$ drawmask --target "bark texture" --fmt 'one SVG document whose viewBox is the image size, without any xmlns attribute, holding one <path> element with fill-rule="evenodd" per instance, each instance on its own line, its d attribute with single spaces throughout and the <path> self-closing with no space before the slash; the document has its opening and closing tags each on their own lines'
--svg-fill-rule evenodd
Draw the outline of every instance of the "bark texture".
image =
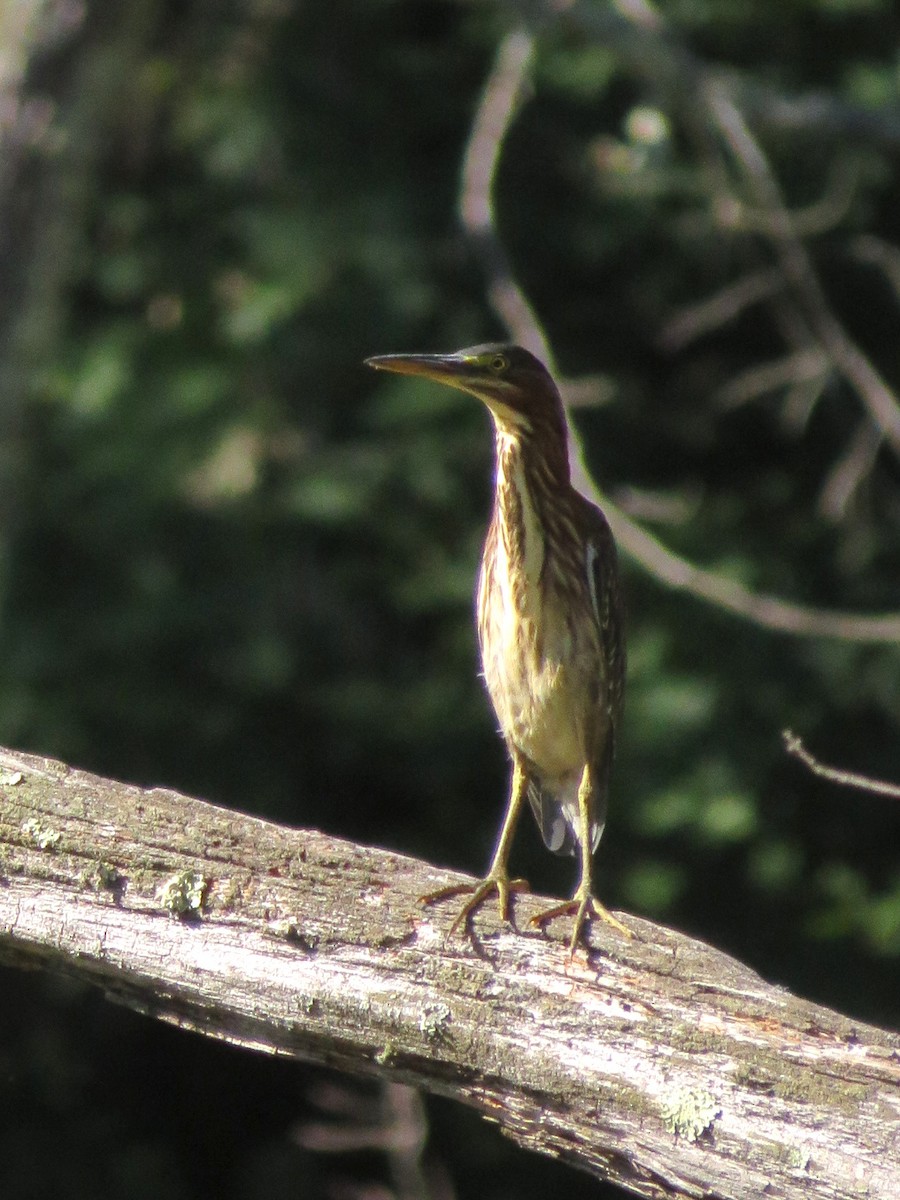
<svg viewBox="0 0 900 1200">
<path fill-rule="evenodd" d="M 466 878 L 393 853 L 269 823 L 164 790 L 144 790 L 95 777 L 46 759 L 0 750 L 0 959 L 19 966 L 47 965 L 95 982 L 110 996 L 157 1018 L 250 1048 L 411 1083 L 472 1105 L 525 1146 L 569 1161 L 646 1197 L 896 1200 L 900 1193 L 900 1038 L 794 997 L 717 950 L 670 930 L 627 916 L 633 941 L 594 924 L 591 953 L 568 959 L 565 921 L 545 934 L 528 930 L 528 917 L 547 903 L 537 896 L 515 899 L 516 930 L 501 926 L 490 903 L 476 918 L 474 938 L 445 938 L 456 905 L 422 909 L 420 894 Z"/>
</svg>

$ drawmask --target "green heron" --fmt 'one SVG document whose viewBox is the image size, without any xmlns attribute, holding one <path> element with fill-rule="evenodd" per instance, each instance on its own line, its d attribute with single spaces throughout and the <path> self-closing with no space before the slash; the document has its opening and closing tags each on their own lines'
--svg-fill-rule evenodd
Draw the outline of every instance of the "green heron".
<svg viewBox="0 0 900 1200">
<path fill-rule="evenodd" d="M 447 888 L 423 898 L 427 902 L 472 891 L 450 932 L 467 925 L 474 911 L 495 892 L 503 919 L 508 921 L 511 893 L 527 889 L 526 881 L 509 877 L 508 859 L 515 828 L 527 795 L 547 847 L 553 852 L 580 856 L 579 882 L 571 900 L 532 919 L 538 925 L 562 915 L 575 915 L 570 950 L 574 953 L 586 921 L 594 914 L 630 937 L 630 932 L 597 901 L 592 892 L 591 860 L 604 828 L 610 772 L 622 712 L 625 658 L 615 542 L 604 514 L 570 485 L 566 421 L 560 394 L 547 370 L 532 354 L 519 346 L 490 344 L 443 355 L 386 355 L 365 360 L 373 368 L 424 377 L 471 393 L 488 407 L 495 429 L 496 479 L 493 512 L 483 551 L 476 601 L 478 634 L 486 684 L 512 760 L 510 796 L 487 877 L 476 886 Z"/>
</svg>

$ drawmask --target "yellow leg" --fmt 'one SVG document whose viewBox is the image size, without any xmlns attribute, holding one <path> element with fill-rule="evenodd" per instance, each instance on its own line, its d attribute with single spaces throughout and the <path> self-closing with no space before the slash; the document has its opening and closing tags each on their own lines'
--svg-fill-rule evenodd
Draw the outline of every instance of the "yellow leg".
<svg viewBox="0 0 900 1200">
<path fill-rule="evenodd" d="M 592 869 L 592 860 L 590 826 L 591 822 L 591 800 L 594 786 L 592 769 L 587 764 L 583 772 L 578 791 L 580 871 L 579 883 L 571 900 L 543 912 L 532 919 L 532 924 L 542 925 L 560 916 L 574 914 L 574 925 L 568 952 L 573 955 L 582 936 L 585 924 L 591 917 L 597 917 L 610 925 L 627 938 L 633 937 L 632 932 L 615 917 L 593 896 L 591 879 Z"/>
<path fill-rule="evenodd" d="M 515 830 L 527 790 L 527 775 L 516 756 L 514 760 L 509 800 L 497 844 L 488 873 L 480 884 L 451 886 L 421 897 L 422 904 L 431 904 L 441 900 L 469 893 L 473 893 L 454 921 L 449 932 L 451 936 L 467 925 L 472 914 L 492 893 L 496 892 L 502 919 L 508 921 L 510 912 L 510 897 L 513 892 L 529 890 L 525 879 L 510 879 L 508 871 L 508 859 Z"/>
</svg>

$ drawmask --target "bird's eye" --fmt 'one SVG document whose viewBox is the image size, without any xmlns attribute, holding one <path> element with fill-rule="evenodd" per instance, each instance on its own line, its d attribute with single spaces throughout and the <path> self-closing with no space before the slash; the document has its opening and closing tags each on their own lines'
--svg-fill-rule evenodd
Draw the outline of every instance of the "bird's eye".
<svg viewBox="0 0 900 1200">
<path fill-rule="evenodd" d="M 508 367 L 508 360 L 503 354 L 496 354 L 491 360 L 489 365 L 492 372 L 496 374 L 502 374 Z"/>
</svg>

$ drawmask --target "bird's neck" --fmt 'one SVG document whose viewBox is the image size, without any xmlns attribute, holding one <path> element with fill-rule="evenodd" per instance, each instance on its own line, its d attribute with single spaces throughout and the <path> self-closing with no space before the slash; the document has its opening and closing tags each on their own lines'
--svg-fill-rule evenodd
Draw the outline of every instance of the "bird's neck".
<svg viewBox="0 0 900 1200">
<path fill-rule="evenodd" d="M 498 428 L 496 438 L 496 487 L 493 519 L 502 566 L 510 579 L 518 581 L 515 590 L 515 607 L 521 612 L 539 603 L 549 546 L 546 533 L 559 527 L 559 509 L 565 507 L 570 489 L 568 459 L 564 426 L 559 431 L 544 431 L 540 437 Z"/>
<path fill-rule="evenodd" d="M 551 497 L 567 490 L 570 482 L 566 424 L 561 410 L 550 414 L 539 424 L 529 423 L 514 427 L 501 421 L 495 421 L 495 448 L 498 480 L 504 474 L 521 473 L 533 490 Z"/>
</svg>

